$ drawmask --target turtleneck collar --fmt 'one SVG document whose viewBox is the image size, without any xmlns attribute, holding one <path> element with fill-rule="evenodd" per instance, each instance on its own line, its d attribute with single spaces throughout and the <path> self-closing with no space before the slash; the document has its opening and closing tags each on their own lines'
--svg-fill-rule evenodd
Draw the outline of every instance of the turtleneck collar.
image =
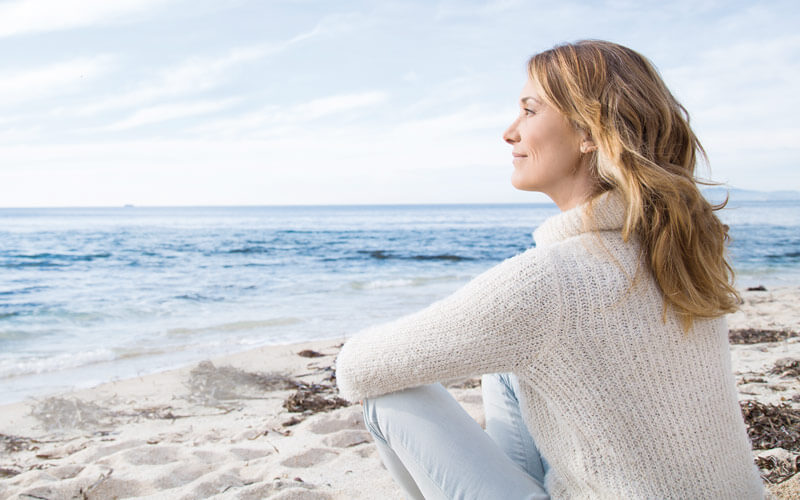
<svg viewBox="0 0 800 500">
<path fill-rule="evenodd" d="M 533 236 L 537 247 L 548 246 L 558 242 L 585 232 L 612 230 L 618 230 L 622 228 L 625 216 L 625 207 L 621 197 L 616 191 L 610 191 L 600 195 L 593 200 L 580 205 L 549 218 L 534 231 Z M 590 203 L 592 207 L 590 211 L 591 217 L 586 216 Z"/>
</svg>

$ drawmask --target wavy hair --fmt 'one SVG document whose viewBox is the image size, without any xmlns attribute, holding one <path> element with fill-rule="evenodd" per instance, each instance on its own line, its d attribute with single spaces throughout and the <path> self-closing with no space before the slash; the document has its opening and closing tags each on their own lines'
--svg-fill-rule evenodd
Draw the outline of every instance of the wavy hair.
<svg viewBox="0 0 800 500">
<path fill-rule="evenodd" d="M 529 76 L 541 86 L 547 100 L 577 127 L 589 134 L 597 147 L 597 151 L 590 153 L 589 166 L 596 181 L 595 196 L 612 189 L 620 193 L 627 208 L 621 236 L 627 241 L 633 234 L 640 239 L 645 257 L 664 297 L 664 319 L 668 305 L 674 308 L 687 332 L 696 318 L 716 317 L 736 310 L 741 299 L 733 285 L 734 272 L 726 257 L 727 228 L 713 212 L 726 204 L 712 205 L 700 194 L 697 183 L 710 184 L 696 179 L 695 170 L 698 157 L 706 158 L 705 151 L 690 127 L 688 113 L 669 91 L 656 69 L 645 57 L 626 47 L 606 41 L 585 40 L 574 43 L 563 44 L 533 56 L 528 63 Z"/>
</svg>

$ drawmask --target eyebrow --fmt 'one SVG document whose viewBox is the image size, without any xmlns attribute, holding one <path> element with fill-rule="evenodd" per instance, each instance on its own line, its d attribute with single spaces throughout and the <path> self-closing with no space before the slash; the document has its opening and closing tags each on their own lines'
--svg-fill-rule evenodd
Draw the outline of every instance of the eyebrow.
<svg viewBox="0 0 800 500">
<path fill-rule="evenodd" d="M 531 96 L 521 97 L 520 102 L 521 104 L 525 104 L 528 100 L 532 101 L 537 104 L 541 104 L 543 102 L 539 99 Z"/>
</svg>

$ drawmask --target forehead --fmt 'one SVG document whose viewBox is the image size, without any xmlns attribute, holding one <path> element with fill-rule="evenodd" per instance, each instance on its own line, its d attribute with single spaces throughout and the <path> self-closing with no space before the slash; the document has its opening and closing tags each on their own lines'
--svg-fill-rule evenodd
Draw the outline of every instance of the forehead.
<svg viewBox="0 0 800 500">
<path fill-rule="evenodd" d="M 524 104 L 525 101 L 530 100 L 541 104 L 545 104 L 544 94 L 538 82 L 534 79 L 528 78 L 525 83 L 520 93 L 520 102 Z"/>
</svg>

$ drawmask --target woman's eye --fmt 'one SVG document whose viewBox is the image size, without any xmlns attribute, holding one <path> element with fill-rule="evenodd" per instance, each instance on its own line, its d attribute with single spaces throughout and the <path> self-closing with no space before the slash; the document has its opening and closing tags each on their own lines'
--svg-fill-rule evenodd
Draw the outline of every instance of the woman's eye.
<svg viewBox="0 0 800 500">
<path fill-rule="evenodd" d="M 536 113 L 532 110 L 527 108 L 523 108 L 523 110 L 524 114 L 530 116 L 530 115 L 534 115 Z"/>
</svg>

